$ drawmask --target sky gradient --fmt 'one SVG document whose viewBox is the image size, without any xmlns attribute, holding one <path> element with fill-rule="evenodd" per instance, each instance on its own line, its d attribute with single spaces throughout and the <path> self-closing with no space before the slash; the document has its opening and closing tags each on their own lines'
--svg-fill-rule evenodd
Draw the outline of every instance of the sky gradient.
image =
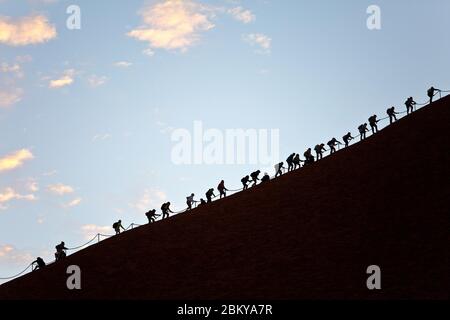
<svg viewBox="0 0 450 320">
<path fill-rule="evenodd" d="M 406 97 L 413 95 L 420 102 L 426 101 L 426 89 L 432 85 L 449 91 L 450 23 L 450 2 L 443 0 L 409 1 L 264 1 L 154 1 L 132 0 L 126 1 L 0 0 L 0 277 L 15 274 L 38 256 L 48 260 L 53 258 L 54 246 L 62 240 L 69 246 L 76 246 L 98 232 L 111 233 L 111 224 L 120 217 L 125 223 L 146 223 L 144 213 L 151 208 L 159 209 L 163 201 L 171 201 L 175 210 L 183 209 L 186 195 L 194 192 L 198 198 L 224 178 L 230 189 L 239 187 L 241 177 L 260 167 L 255 165 L 175 165 L 171 160 L 171 132 L 179 127 L 192 130 L 194 121 L 201 120 L 205 129 L 280 129 L 280 152 L 283 159 L 291 152 L 303 153 L 306 148 L 352 131 L 374 113 L 384 116 L 387 108 L 392 105 L 403 112 Z M 377 4 L 381 10 L 381 30 L 369 30 L 366 25 L 368 5 Z M 81 10 L 81 29 L 69 30 L 66 25 L 69 5 L 78 5 Z"/>
</svg>

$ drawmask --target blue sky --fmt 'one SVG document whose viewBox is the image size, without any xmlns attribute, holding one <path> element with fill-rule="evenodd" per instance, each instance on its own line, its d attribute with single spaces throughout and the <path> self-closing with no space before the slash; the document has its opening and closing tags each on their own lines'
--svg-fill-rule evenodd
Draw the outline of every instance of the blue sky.
<svg viewBox="0 0 450 320">
<path fill-rule="evenodd" d="M 199 197 L 224 178 L 230 188 L 238 187 L 240 178 L 261 166 L 254 165 L 175 165 L 171 159 L 171 131 L 178 128 L 192 129 L 194 120 L 202 121 L 204 128 L 229 129 L 280 129 L 280 154 L 284 158 L 291 152 L 302 152 L 308 147 L 353 130 L 375 112 L 383 117 L 388 106 L 395 105 L 402 112 L 404 99 L 412 94 L 420 103 L 426 99 L 425 90 L 432 85 L 449 90 L 449 58 L 450 2 L 443 0 L 419 1 L 264 1 L 154 1 L 132 0 L 126 1 L 0 0 L 0 277 L 15 273 L 38 255 L 50 261 L 56 243 L 63 240 L 71 247 L 82 243 L 92 233 L 107 232 L 114 221 L 120 218 L 126 223 L 145 223 L 144 212 L 170 199 L 175 209 L 181 209 L 186 196 L 193 192 Z M 381 8 L 381 30 L 369 30 L 366 25 L 368 6 L 375 4 Z M 66 8 L 77 4 L 81 10 L 81 30 L 68 30 Z"/>
</svg>

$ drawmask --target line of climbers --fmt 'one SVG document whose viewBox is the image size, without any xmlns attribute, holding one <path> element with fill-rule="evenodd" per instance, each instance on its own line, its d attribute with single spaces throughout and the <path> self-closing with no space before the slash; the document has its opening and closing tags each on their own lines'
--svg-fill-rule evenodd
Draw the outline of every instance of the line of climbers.
<svg viewBox="0 0 450 320">
<path fill-rule="evenodd" d="M 308 148 L 304 153 L 305 160 L 300 159 L 300 154 L 293 153 L 286 159 L 287 167 L 284 167 L 284 162 L 280 162 L 274 166 L 275 170 L 275 178 L 283 174 L 283 169 L 287 169 L 288 172 L 301 168 L 303 162 L 304 166 L 309 165 L 323 158 L 323 153 L 327 151 L 324 144 L 322 143 L 315 146 L 314 149 L 316 156 L 312 155 L 312 149 Z M 258 178 L 262 171 L 258 170 L 240 179 L 243 187 L 242 190 L 247 190 L 249 186 L 256 186 L 258 182 L 264 183 L 270 181 L 271 179 L 268 173 L 264 173 L 263 178 Z M 377 120 L 377 115 L 372 115 L 367 119 L 371 129 L 369 131 L 367 123 L 361 124 L 358 128 L 360 141 L 366 139 L 366 133 L 370 131 L 375 135 L 378 131 L 377 123 L 382 120 Z M 192 211 L 192 206 L 199 202 L 199 207 L 211 202 L 216 196 L 214 193 L 214 188 L 211 188 L 205 193 L 206 201 L 202 198 L 198 201 L 194 200 L 194 192 L 186 198 L 187 209 L 184 212 Z M 158 217 L 162 216 L 162 220 L 168 218 L 170 213 L 175 213 L 170 208 L 171 202 L 162 203 L 160 215 L 156 214 L 156 210 L 153 209 L 145 213 L 149 223 L 154 223 Z M 347 148 L 351 140 L 356 138 L 349 132 L 342 137 L 343 143 L 334 138 L 327 142 L 330 151 L 330 155 L 336 153 L 336 146 L 343 145 Z M 56 246 L 55 260 L 57 261 L 66 257 L 66 248 L 64 242 L 62 242 Z M 409 97 L 405 103 L 407 116 L 416 110 L 415 108 L 418 103 L 414 101 L 413 97 Z M 226 188 L 224 180 L 222 180 L 217 187 L 220 199 L 226 197 L 226 192 L 231 190 Z M 444 91 L 432 87 L 427 90 L 427 95 L 431 104 L 435 95 Z M 391 106 L 386 112 L 389 118 L 391 124 L 397 120 L 395 107 Z M 43 259 L 39 257 L 32 263 L 33 271 L 44 267 L 45 263 Z M 126 230 L 122 225 L 121 219 L 112 225 L 116 235 L 121 233 L 121 229 Z"/>
<path fill-rule="evenodd" d="M 286 159 L 287 169 L 284 165 L 284 161 L 274 165 L 275 173 L 275 178 L 283 174 L 283 169 L 289 172 L 301 168 L 302 164 L 308 165 L 320 160 L 323 158 L 323 154 L 326 150 L 324 143 L 314 146 L 316 157 L 313 156 L 311 147 L 304 152 L 305 161 L 301 159 L 299 154 L 293 153 Z M 246 176 L 241 179 L 242 186 L 242 190 L 247 190 L 249 186 L 256 186 L 260 180 L 262 183 L 272 180 L 266 172 L 261 179 L 259 177 L 262 171 L 258 170 Z M 373 115 L 368 118 L 368 123 L 361 124 L 358 128 L 360 141 L 366 139 L 366 134 L 370 131 L 374 134 L 378 132 L 378 122 L 377 115 Z M 214 193 L 214 188 L 210 188 L 205 194 L 207 201 L 202 198 L 198 201 L 194 200 L 195 194 L 193 193 L 186 198 L 187 209 L 184 212 L 192 211 L 192 206 L 198 203 L 201 206 L 211 202 L 216 196 Z M 334 138 L 327 142 L 330 151 L 330 155 L 336 152 L 336 147 L 340 145 L 349 146 L 351 140 L 355 139 L 349 131 L 342 137 L 343 143 Z M 411 96 L 405 101 L 406 111 L 408 115 L 414 111 L 417 104 Z M 386 110 L 386 112 L 391 124 L 397 120 L 396 115 L 400 113 L 396 111 L 394 105 Z M 225 187 L 225 181 L 223 179 L 217 187 L 220 199 L 226 196 L 226 192 L 230 190 Z M 162 219 L 168 218 L 170 213 L 174 213 L 169 209 L 170 201 L 161 206 L 162 215 Z M 157 217 L 161 216 L 156 214 L 156 210 L 152 209 L 146 213 L 149 223 L 155 222 Z M 432 87 L 427 92 L 429 99 L 429 103 L 433 103 L 433 97 L 442 90 Z M 370 124 L 370 130 L 367 128 Z"/>
</svg>

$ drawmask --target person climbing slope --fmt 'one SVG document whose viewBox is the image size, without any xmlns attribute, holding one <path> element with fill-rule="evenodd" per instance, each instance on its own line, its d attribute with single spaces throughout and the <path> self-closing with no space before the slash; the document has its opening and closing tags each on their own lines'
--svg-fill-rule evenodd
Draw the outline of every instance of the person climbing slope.
<svg viewBox="0 0 450 320">
<path fill-rule="evenodd" d="M 250 177 L 252 178 L 253 185 L 251 186 L 256 186 L 258 181 L 261 180 L 258 177 L 261 172 L 262 171 L 258 170 L 256 171 L 252 173 L 251 173 Z"/>
<path fill-rule="evenodd" d="M 355 138 L 350 134 L 352 133 L 348 132 L 347 134 L 343 136 L 343 140 L 345 144 L 345 147 L 348 147 L 349 146 L 349 142 Z"/>
<path fill-rule="evenodd" d="M 245 175 L 245 177 L 241 179 L 241 182 L 243 186 L 243 190 L 247 190 L 248 189 L 248 185 L 250 178 L 248 174 L 246 177 Z"/>
<path fill-rule="evenodd" d="M 274 166 L 276 174 L 275 173 L 275 178 L 277 178 L 277 177 L 282 175 L 283 174 L 282 169 L 284 169 L 284 162 L 281 162 L 279 163 Z"/>
<path fill-rule="evenodd" d="M 207 203 L 213 202 L 212 201 L 212 197 L 215 197 L 214 190 L 215 189 L 211 188 L 206 192 Z"/>
<path fill-rule="evenodd" d="M 224 180 L 221 180 L 221 181 L 218 186 L 217 188 L 219 192 L 220 198 L 221 199 L 223 198 L 221 197 L 226 197 L 226 191 L 228 191 L 228 189 L 226 188 L 224 184 Z"/>
<path fill-rule="evenodd" d="M 159 215 L 156 214 L 156 211 L 157 210 L 154 209 L 150 210 L 145 214 L 148 219 L 148 223 L 153 223 L 157 220 L 155 219 L 161 215 Z"/>
<path fill-rule="evenodd" d="M 170 208 L 171 203 L 169 202 L 164 203 L 161 207 L 162 215 L 162 219 L 170 218 L 169 217 L 169 213 L 174 213 Z"/>
<path fill-rule="evenodd" d="M 192 204 L 194 204 L 195 203 L 194 198 L 194 194 L 193 192 L 190 196 L 186 197 L 186 203 L 188 207 L 187 208 L 188 211 L 192 209 Z"/>
<path fill-rule="evenodd" d="M 116 221 L 118 222 L 113 223 L 113 225 L 112 226 L 116 233 L 116 235 L 121 233 L 121 227 L 125 232 L 125 228 L 122 225 L 122 221 L 120 220 Z"/>
<path fill-rule="evenodd" d="M 360 134 L 360 141 L 364 140 L 365 138 L 366 140 L 366 133 L 369 131 L 367 127 L 368 126 L 367 123 L 365 123 L 361 125 L 358 128 L 358 130 Z"/>
</svg>

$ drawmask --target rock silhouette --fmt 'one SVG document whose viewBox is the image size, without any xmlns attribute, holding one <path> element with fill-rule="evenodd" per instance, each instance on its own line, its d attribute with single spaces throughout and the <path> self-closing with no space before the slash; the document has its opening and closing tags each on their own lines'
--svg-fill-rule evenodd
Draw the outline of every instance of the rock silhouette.
<svg viewBox="0 0 450 320">
<path fill-rule="evenodd" d="M 148 224 L 91 246 L 37 272 L 30 273 L 0 286 L 0 299 L 286 299 L 352 299 L 427 298 L 448 299 L 448 214 L 450 210 L 450 97 L 446 97 L 394 123 L 377 134 L 322 160 L 263 184 L 193 210 L 190 215 L 179 215 L 155 224 Z M 373 264 L 379 265 L 382 272 L 382 293 L 370 291 L 366 288 L 366 268 Z M 82 269 L 82 290 L 69 291 L 66 287 L 66 267 L 75 264 Z"/>
</svg>

